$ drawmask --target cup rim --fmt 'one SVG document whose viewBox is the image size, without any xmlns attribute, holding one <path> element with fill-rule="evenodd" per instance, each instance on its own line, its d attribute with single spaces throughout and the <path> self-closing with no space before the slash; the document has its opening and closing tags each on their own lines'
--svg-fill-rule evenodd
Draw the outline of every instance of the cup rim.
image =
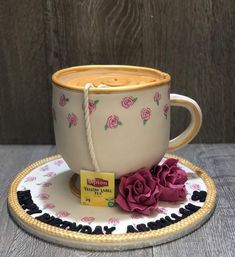
<svg viewBox="0 0 235 257">
<path fill-rule="evenodd" d="M 71 83 L 65 83 L 61 81 L 60 77 L 69 73 L 84 71 L 88 71 L 94 69 L 98 70 L 105 69 L 116 71 L 130 71 L 138 73 L 139 72 L 146 73 L 146 74 L 158 76 L 158 80 L 151 82 L 146 82 L 146 83 L 122 86 L 108 87 L 93 87 L 89 89 L 90 93 L 109 93 L 118 92 L 133 91 L 147 89 L 152 87 L 156 87 L 171 83 L 171 78 L 169 74 L 156 69 L 145 67 L 138 66 L 122 65 L 85 65 L 83 66 L 75 66 L 59 70 L 55 72 L 52 76 L 52 84 L 63 88 L 78 91 L 83 91 L 83 88 Z"/>
</svg>

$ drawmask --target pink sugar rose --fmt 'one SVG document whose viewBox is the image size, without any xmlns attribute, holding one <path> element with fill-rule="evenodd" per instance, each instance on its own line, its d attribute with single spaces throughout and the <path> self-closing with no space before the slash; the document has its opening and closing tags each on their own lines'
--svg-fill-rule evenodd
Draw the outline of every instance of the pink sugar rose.
<svg viewBox="0 0 235 257">
<path fill-rule="evenodd" d="M 181 201 L 186 199 L 187 192 L 184 184 L 187 180 L 187 176 L 185 172 L 179 167 L 177 166 L 178 160 L 174 159 L 175 158 L 170 158 L 165 161 L 162 165 L 156 165 L 151 168 L 151 169 L 153 176 L 159 185 L 160 189 L 159 200 L 172 202 Z"/>
<path fill-rule="evenodd" d="M 109 129 L 107 128 L 113 129 L 118 127 L 118 125 L 122 125 L 122 122 L 120 121 L 118 116 L 114 115 L 110 115 L 107 119 L 106 125 L 105 126 L 105 130 Z"/>
<path fill-rule="evenodd" d="M 137 99 L 137 97 L 135 98 L 131 96 L 127 97 L 124 97 L 121 102 L 121 105 L 125 108 L 127 109 L 132 106 Z"/>
<path fill-rule="evenodd" d="M 152 211 L 156 209 L 158 205 L 158 201 L 159 187 L 156 181 L 152 176 L 149 170 L 145 168 L 143 168 L 135 172 L 129 174 L 120 178 L 119 193 L 116 198 L 116 203 L 124 210 L 130 212 L 137 212 L 146 215 L 150 215 Z"/>
</svg>

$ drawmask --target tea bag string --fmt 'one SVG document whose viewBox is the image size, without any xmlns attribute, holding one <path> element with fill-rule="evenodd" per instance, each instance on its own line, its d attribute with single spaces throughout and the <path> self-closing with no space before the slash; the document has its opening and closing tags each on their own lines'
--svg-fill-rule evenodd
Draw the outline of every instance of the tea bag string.
<svg viewBox="0 0 235 257">
<path fill-rule="evenodd" d="M 88 144 L 89 152 L 93 166 L 94 166 L 96 171 L 100 171 L 100 169 L 99 165 L 97 161 L 95 152 L 93 142 L 91 131 L 91 127 L 89 109 L 89 89 L 94 86 L 93 85 L 92 83 L 86 83 L 84 87 L 84 113 L 85 121 L 86 135 Z"/>
</svg>

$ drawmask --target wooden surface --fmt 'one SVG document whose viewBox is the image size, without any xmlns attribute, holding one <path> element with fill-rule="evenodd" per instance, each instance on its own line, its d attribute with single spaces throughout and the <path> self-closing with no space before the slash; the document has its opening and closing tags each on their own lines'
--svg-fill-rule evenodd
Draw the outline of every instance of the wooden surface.
<svg viewBox="0 0 235 257">
<path fill-rule="evenodd" d="M 94 64 L 125 64 L 146 66 L 160 69 L 172 74 L 172 92 L 186 95 L 195 99 L 202 108 L 204 119 L 203 126 L 199 135 L 194 142 L 235 142 L 235 87 L 234 82 L 235 60 L 235 32 L 234 28 L 235 14 L 235 0 L 229 0 L 130 0 L 33 0 L 17 1 L 9 0 L 0 2 L 0 143 L 21 144 L 41 144 L 54 142 L 51 114 L 51 95 L 50 78 L 52 73 L 61 68 L 77 65 Z M 188 122 L 187 111 L 173 110 L 172 135 L 176 135 L 183 130 Z"/>
<path fill-rule="evenodd" d="M 218 193 L 218 203 L 214 214 L 208 222 L 199 229 L 191 234 L 173 242 L 156 247 L 152 247 L 138 250 L 119 252 L 111 252 L 107 253 L 82 251 L 62 247 L 48 243 L 33 237 L 25 232 L 14 223 L 9 216 L 7 209 L 7 189 L 14 176 L 27 165 L 37 160 L 55 154 L 55 146 L 0 146 L 0 158 L 1 162 L 0 169 L 0 256 L 5 257 L 42 257 L 40 256 L 48 257 L 61 256 L 59 257 L 92 256 L 100 257 L 103 256 L 110 256 L 114 257 L 121 256 L 128 256 L 171 257 L 169 256 L 180 257 L 196 256 L 207 257 L 235 257 L 235 251 L 234 245 L 235 237 L 235 174 L 234 170 L 235 164 L 235 144 L 208 145 L 204 144 L 190 145 L 175 153 L 191 161 L 208 172 L 216 184 Z"/>
</svg>

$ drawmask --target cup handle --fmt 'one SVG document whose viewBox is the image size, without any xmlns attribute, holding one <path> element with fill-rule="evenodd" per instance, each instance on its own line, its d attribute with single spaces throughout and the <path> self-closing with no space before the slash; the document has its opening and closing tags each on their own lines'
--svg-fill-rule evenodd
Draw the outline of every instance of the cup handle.
<svg viewBox="0 0 235 257">
<path fill-rule="evenodd" d="M 191 120 L 189 125 L 180 135 L 173 139 L 169 141 L 168 151 L 172 151 L 180 148 L 189 143 L 197 134 L 201 126 L 202 122 L 202 113 L 200 108 L 198 104 L 192 99 L 188 97 L 182 95 L 176 94 L 170 94 L 170 105 L 173 106 L 178 106 L 183 107 L 189 110 L 191 116 Z"/>
</svg>

